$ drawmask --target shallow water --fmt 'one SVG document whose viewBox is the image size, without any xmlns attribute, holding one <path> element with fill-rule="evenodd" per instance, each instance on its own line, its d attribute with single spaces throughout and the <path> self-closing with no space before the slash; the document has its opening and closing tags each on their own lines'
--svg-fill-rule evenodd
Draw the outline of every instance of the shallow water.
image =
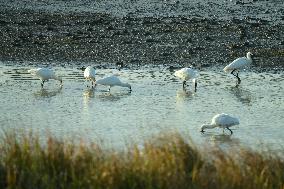
<svg viewBox="0 0 284 189">
<path fill-rule="evenodd" d="M 269 72 L 263 73 L 257 73 L 248 70 L 240 74 L 242 81 L 241 85 L 236 89 L 234 76 L 223 73 L 221 68 L 210 68 L 200 71 L 200 76 L 198 82 L 198 89 L 196 93 L 192 92 L 192 86 L 191 82 L 187 91 L 182 90 L 182 83 L 173 76 L 173 72 L 162 66 L 133 68 L 120 71 L 111 68 L 105 69 L 97 69 L 98 78 L 114 73 L 119 74 L 122 80 L 130 83 L 133 90 L 130 94 L 126 88 L 113 87 L 109 93 L 107 87 L 99 86 L 94 90 L 87 87 L 88 83 L 83 80 L 83 71 L 79 70 L 76 66 L 54 67 L 58 74 L 63 76 L 63 88 L 59 87 L 59 81 L 48 81 L 42 90 L 40 86 L 40 81 L 28 74 L 27 70 L 36 66 L 11 65 L 0 62 L 0 102 L 1 106 L 0 113 L 0 124 L 3 129 L 12 128 L 37 131 L 40 135 L 50 134 L 60 138 L 77 137 L 89 141 L 99 140 L 106 144 L 115 147 L 121 147 L 134 143 L 140 143 L 150 138 L 157 133 L 168 131 L 178 131 L 185 135 L 190 135 L 193 141 L 199 145 L 246 146 L 258 149 L 265 147 L 273 149 L 283 149 L 284 139 L 283 135 L 284 109 L 284 72 L 273 73 Z M 234 115 L 240 118 L 240 125 L 233 128 L 234 133 L 231 137 L 227 131 L 223 134 L 222 129 L 207 130 L 204 135 L 198 131 L 202 124 L 210 121 L 215 114 L 223 112 Z"/>
</svg>

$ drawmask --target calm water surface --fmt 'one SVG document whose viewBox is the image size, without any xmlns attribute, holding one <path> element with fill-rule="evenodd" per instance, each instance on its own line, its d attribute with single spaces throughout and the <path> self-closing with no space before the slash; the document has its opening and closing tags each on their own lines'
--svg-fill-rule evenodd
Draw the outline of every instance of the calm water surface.
<svg viewBox="0 0 284 189">
<path fill-rule="evenodd" d="M 89 141 L 101 140 L 105 144 L 116 147 L 120 147 L 134 143 L 140 143 L 150 138 L 157 133 L 168 131 L 177 131 L 185 135 L 190 135 L 193 141 L 199 145 L 246 146 L 254 148 L 262 148 L 263 146 L 275 149 L 283 149 L 284 139 L 283 125 L 284 121 L 284 72 L 270 73 L 259 73 L 248 71 L 241 73 L 242 82 L 240 87 L 236 88 L 233 76 L 223 73 L 221 68 L 212 68 L 200 71 L 199 83 L 197 93 L 192 92 L 193 85 L 191 83 L 187 91 L 182 90 L 182 83 L 173 76 L 173 72 L 163 67 L 141 67 L 137 69 L 128 69 L 120 71 L 113 69 L 97 69 L 97 78 L 114 73 L 118 73 L 123 81 L 129 82 L 132 86 L 133 92 L 129 93 L 126 88 L 113 88 L 110 94 L 107 87 L 99 86 L 95 90 L 88 88 L 83 76 L 83 72 L 74 66 L 54 67 L 58 75 L 62 75 L 64 80 L 62 89 L 57 81 L 46 82 L 43 90 L 40 86 L 40 81 L 28 74 L 27 70 L 36 66 L 18 66 L 0 63 L 1 74 L 0 81 L 0 123 L 2 129 L 11 128 L 28 130 L 32 129 L 42 135 L 51 134 L 59 138 L 76 137 Z M 205 134 L 200 134 L 199 129 L 202 124 L 210 121 L 215 114 L 223 112 L 234 115 L 240 118 L 240 125 L 233 129 L 234 134 L 230 137 L 226 131 L 224 135 L 221 129 L 208 130 Z"/>
</svg>

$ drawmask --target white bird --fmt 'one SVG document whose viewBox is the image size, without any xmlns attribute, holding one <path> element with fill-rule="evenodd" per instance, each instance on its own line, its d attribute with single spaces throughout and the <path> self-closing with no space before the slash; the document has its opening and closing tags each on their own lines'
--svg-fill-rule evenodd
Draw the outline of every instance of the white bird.
<svg viewBox="0 0 284 189">
<path fill-rule="evenodd" d="M 43 89 L 44 82 L 50 80 L 48 79 L 52 79 L 60 81 L 60 85 L 62 85 L 62 78 L 58 76 L 56 76 L 53 70 L 46 68 L 34 68 L 36 69 L 31 69 L 27 71 L 34 76 L 35 76 L 41 80 L 41 86 Z"/>
<path fill-rule="evenodd" d="M 130 90 L 131 93 L 132 89 L 131 91 L 131 86 L 130 84 L 121 82 L 119 78 L 117 76 L 113 75 L 111 76 L 109 76 L 102 79 L 96 80 L 95 84 L 106 85 L 104 86 L 109 86 L 109 92 L 111 88 L 111 87 L 115 86 L 128 87 Z"/>
<path fill-rule="evenodd" d="M 223 128 L 223 130 L 224 132 L 224 129 L 228 129 L 231 133 L 232 135 L 233 133 L 232 131 L 229 127 L 240 124 L 239 123 L 239 119 L 237 118 L 224 113 L 220 114 L 218 114 L 213 117 L 211 123 L 212 124 L 205 124 L 201 126 L 201 132 L 204 132 L 204 129 L 211 129 L 217 127 Z"/>
<path fill-rule="evenodd" d="M 195 86 L 195 90 L 193 91 L 196 91 L 197 87 L 197 79 L 196 79 L 198 76 L 198 71 L 194 69 L 190 68 L 183 68 L 179 70 L 174 73 L 175 76 L 183 80 L 183 87 L 185 90 L 186 81 L 189 81 L 187 80 L 192 79 L 193 82 Z"/>
<path fill-rule="evenodd" d="M 96 81 L 95 77 L 96 71 L 92 66 L 88 66 L 84 71 L 84 77 L 86 80 L 90 80 L 92 83 L 92 88 L 95 81 Z"/>
<path fill-rule="evenodd" d="M 235 59 L 233 62 L 226 66 L 223 70 L 227 73 L 229 73 L 229 72 L 234 75 L 237 79 L 237 84 L 238 86 L 241 82 L 241 80 L 238 75 L 238 74 L 241 69 L 243 69 L 248 66 L 252 63 L 252 59 L 251 56 L 254 55 L 250 52 L 248 52 L 247 55 L 247 57 L 243 57 Z M 235 75 L 234 72 L 237 71 L 237 72 Z"/>
</svg>

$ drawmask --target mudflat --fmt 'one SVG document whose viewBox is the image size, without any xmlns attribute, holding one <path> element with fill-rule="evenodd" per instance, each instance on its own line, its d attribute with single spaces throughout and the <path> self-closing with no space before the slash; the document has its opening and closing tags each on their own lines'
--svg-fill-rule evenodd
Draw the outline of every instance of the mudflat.
<svg viewBox="0 0 284 189">
<path fill-rule="evenodd" d="M 191 64 L 197 67 L 202 67 L 227 64 L 237 57 L 246 55 L 248 51 L 254 52 L 254 67 L 262 69 L 275 69 L 284 67 L 284 28 L 283 3 L 279 1 L 235 1 L 222 2 L 206 1 L 202 4 L 198 1 L 190 3 L 185 1 L 171 1 L 155 2 L 147 7 L 147 2 L 137 1 L 116 1 L 63 1 L 48 0 L 44 1 L 23 1 L 3 0 L 0 4 L 0 60 L 22 62 L 26 61 L 37 62 L 77 62 L 112 63 L 123 62 L 130 65 L 137 65 L 154 64 L 186 66 Z"/>
</svg>

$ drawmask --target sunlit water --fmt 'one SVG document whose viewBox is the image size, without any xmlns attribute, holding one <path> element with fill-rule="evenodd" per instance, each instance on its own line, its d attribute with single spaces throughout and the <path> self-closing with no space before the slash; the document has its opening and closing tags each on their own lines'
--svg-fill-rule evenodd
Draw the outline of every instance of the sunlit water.
<svg viewBox="0 0 284 189">
<path fill-rule="evenodd" d="M 130 94 L 126 88 L 112 87 L 110 94 L 107 87 L 99 86 L 94 90 L 87 87 L 88 83 L 84 81 L 83 72 L 74 66 L 60 67 L 54 67 L 58 74 L 63 76 L 63 87 L 59 88 L 59 82 L 51 80 L 45 84 L 44 89 L 41 89 L 40 81 L 28 74 L 27 70 L 36 66 L 17 66 L 0 63 L 1 74 L 0 83 L 0 123 L 3 130 L 10 128 L 32 130 L 42 135 L 53 135 L 60 138 L 73 137 L 82 138 L 87 141 L 100 141 L 113 147 L 121 147 L 134 143 L 140 144 L 158 133 L 176 131 L 185 135 L 190 135 L 193 141 L 198 145 L 245 146 L 256 148 L 268 147 L 272 149 L 283 149 L 284 139 L 283 125 L 284 121 L 284 73 L 258 73 L 248 70 L 241 73 L 242 83 L 237 89 L 235 85 L 235 77 L 222 72 L 222 68 L 210 68 L 200 71 L 200 76 L 198 82 L 198 89 L 196 93 L 192 92 L 193 86 L 190 82 L 187 91 L 182 90 L 182 82 L 175 77 L 172 71 L 162 66 L 150 67 L 142 67 L 135 69 L 127 69 L 119 71 L 115 69 L 97 69 L 97 78 L 114 73 L 118 73 L 123 81 L 129 82 L 134 90 Z M 240 118 L 240 125 L 233 128 L 234 135 L 230 136 L 228 132 L 218 128 L 206 131 L 204 135 L 198 131 L 202 124 L 209 122 L 214 115 L 222 112 L 234 115 Z"/>
</svg>

